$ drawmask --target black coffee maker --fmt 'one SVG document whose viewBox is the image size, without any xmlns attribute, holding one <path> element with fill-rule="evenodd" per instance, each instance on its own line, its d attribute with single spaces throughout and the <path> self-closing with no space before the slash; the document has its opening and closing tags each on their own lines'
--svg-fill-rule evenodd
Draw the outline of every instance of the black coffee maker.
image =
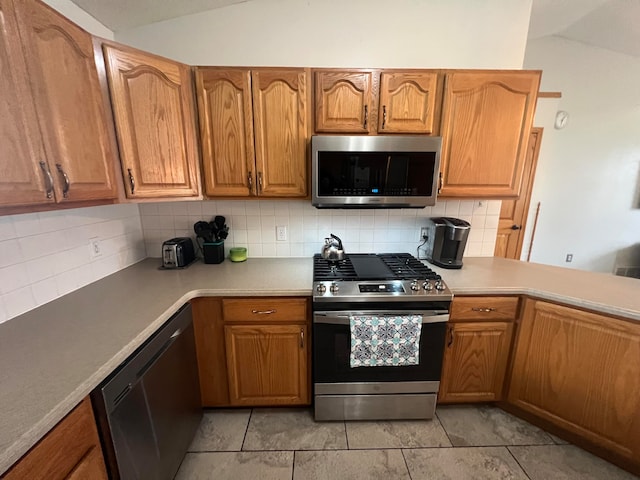
<svg viewBox="0 0 640 480">
<path fill-rule="evenodd" d="M 448 217 L 428 218 L 426 245 L 425 243 L 427 261 L 433 264 L 444 268 L 457 269 L 463 267 L 462 258 L 468 237 L 470 228 L 470 224 L 464 220 Z"/>
</svg>

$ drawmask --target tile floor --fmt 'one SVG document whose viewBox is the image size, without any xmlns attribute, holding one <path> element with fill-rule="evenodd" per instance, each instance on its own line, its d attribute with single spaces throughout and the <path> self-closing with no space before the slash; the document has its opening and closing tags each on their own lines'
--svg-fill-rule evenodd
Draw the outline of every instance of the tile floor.
<svg viewBox="0 0 640 480">
<path fill-rule="evenodd" d="M 448 406 L 439 408 L 433 421 L 353 422 L 314 422 L 310 409 L 254 409 L 206 411 L 202 422 L 175 480 L 377 480 L 467 480 L 638 480 L 635 476 L 496 408 L 488 406 Z"/>
</svg>

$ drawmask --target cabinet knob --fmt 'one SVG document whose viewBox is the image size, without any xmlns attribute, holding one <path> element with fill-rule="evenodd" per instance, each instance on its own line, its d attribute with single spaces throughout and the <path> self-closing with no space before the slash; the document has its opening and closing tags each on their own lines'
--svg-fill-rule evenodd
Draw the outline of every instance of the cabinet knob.
<svg viewBox="0 0 640 480">
<path fill-rule="evenodd" d="M 128 170 L 128 174 L 131 192 L 131 194 L 134 194 L 135 188 L 135 182 L 134 177 L 132 173 L 132 169 L 129 168 Z"/>
<path fill-rule="evenodd" d="M 45 179 L 46 197 L 47 199 L 51 199 L 53 196 L 53 179 L 50 171 L 48 166 L 45 161 L 40 161 L 39 164 L 43 172 L 44 178 Z"/>
<path fill-rule="evenodd" d="M 248 173 L 248 184 L 249 194 L 251 194 L 253 189 L 253 182 L 252 173 L 250 170 Z"/>
<path fill-rule="evenodd" d="M 300 348 L 303 349 L 304 347 L 304 330 L 305 329 L 301 328 L 300 333 Z"/>
<path fill-rule="evenodd" d="M 365 130 L 368 128 L 368 105 L 365 105 L 364 108 L 364 121 L 363 126 Z"/>
<path fill-rule="evenodd" d="M 492 307 L 482 308 L 484 307 L 472 307 L 472 309 L 471 310 L 475 312 L 480 312 L 487 313 L 495 311 L 496 309 Z"/>
<path fill-rule="evenodd" d="M 258 194 L 262 194 L 263 186 L 262 172 L 258 172 L 257 177 L 258 175 Z"/>
<path fill-rule="evenodd" d="M 68 176 L 64 170 L 63 169 L 61 164 L 57 163 L 56 168 L 61 176 L 62 176 L 63 184 L 63 196 L 64 198 L 68 198 L 68 194 L 70 187 L 70 181 Z"/>
<path fill-rule="evenodd" d="M 384 129 L 385 127 L 387 115 L 386 105 L 383 105 L 383 112 L 381 129 Z"/>
<path fill-rule="evenodd" d="M 276 309 L 264 310 L 255 310 L 255 309 L 251 311 L 253 314 L 264 315 L 272 314 L 277 312 L 277 310 Z"/>
<path fill-rule="evenodd" d="M 522 227 L 519 225 L 515 225 L 515 224 L 510 227 L 512 231 L 513 230 L 516 231 L 516 230 L 520 230 Z"/>
</svg>

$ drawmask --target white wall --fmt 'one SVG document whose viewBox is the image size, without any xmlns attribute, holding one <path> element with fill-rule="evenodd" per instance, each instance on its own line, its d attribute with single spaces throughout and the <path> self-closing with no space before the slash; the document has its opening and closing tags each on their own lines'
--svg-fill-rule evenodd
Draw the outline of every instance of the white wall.
<svg viewBox="0 0 640 480">
<path fill-rule="evenodd" d="M 435 206 L 422 209 L 358 209 L 354 210 L 336 209 L 315 209 L 308 200 L 276 201 L 263 200 L 255 201 L 227 200 L 220 201 L 146 203 L 140 205 L 140 209 L 147 252 L 150 257 L 160 257 L 162 241 L 177 236 L 195 237 L 192 226 L 199 220 L 211 221 L 215 215 L 224 215 L 230 228 L 229 236 L 225 243 L 225 254 L 234 246 L 247 247 L 249 257 L 309 257 L 320 252 L 324 238 L 333 233 L 343 240 L 346 251 L 352 253 L 376 253 L 404 252 L 417 255 L 416 249 L 421 242 L 419 228 L 426 225 L 426 218 L 432 216 L 453 216 L 469 221 L 472 227 L 465 252 L 465 256 L 492 256 L 494 251 L 501 201 L 450 200 L 437 202 Z M 276 226 L 287 226 L 288 237 L 286 241 L 276 241 Z"/>
<path fill-rule="evenodd" d="M 640 242 L 640 207 L 637 196 L 640 185 L 640 59 L 557 37 L 550 36 L 528 42 L 524 68 L 543 69 L 541 90 L 563 92 L 557 107 L 570 113 L 566 128 L 543 136 L 543 145 L 550 138 L 553 144 L 540 157 L 531 204 L 534 209 L 538 201 L 542 203 L 531 259 L 535 262 L 603 272 L 612 272 L 617 251 Z M 565 263 L 566 253 L 574 253 L 573 263 Z"/>
<path fill-rule="evenodd" d="M 210 65 L 364 67 L 470 68 L 522 68 L 532 0 L 485 0 L 477 2 L 465 0 L 332 0 L 255 0 L 116 33 L 116 40 L 193 65 Z"/>
<path fill-rule="evenodd" d="M 141 260 L 146 257 L 138 206 L 133 204 L 44 212 L 0 217 L 0 323 L 104 277 Z M 101 255 L 94 259 L 90 258 L 88 244 L 91 237 L 99 237 L 101 241 Z"/>
<path fill-rule="evenodd" d="M 104 25 L 98 21 L 76 5 L 70 0 L 42 0 L 47 4 L 69 19 L 77 24 L 92 34 L 104 38 L 114 40 L 114 33 Z"/>
</svg>

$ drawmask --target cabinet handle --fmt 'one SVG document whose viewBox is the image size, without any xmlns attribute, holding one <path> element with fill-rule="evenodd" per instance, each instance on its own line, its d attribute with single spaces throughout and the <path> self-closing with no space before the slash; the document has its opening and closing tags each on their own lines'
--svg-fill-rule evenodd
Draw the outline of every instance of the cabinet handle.
<svg viewBox="0 0 640 480">
<path fill-rule="evenodd" d="M 480 312 L 487 313 L 492 312 L 496 310 L 496 308 L 490 307 L 482 308 L 484 307 L 472 307 L 471 310 L 475 312 Z"/>
<path fill-rule="evenodd" d="M 272 314 L 277 312 L 277 310 L 276 309 L 264 310 L 255 310 L 255 309 L 251 311 L 254 314 L 260 314 L 258 315 L 267 314 Z"/>
<path fill-rule="evenodd" d="M 253 193 L 252 192 L 253 186 L 253 182 L 252 173 L 250 170 L 248 173 L 248 182 L 249 194 Z"/>
<path fill-rule="evenodd" d="M 258 172 L 258 194 L 262 194 L 263 185 L 262 172 Z"/>
<path fill-rule="evenodd" d="M 132 196 L 134 194 L 135 188 L 135 182 L 134 177 L 132 173 L 132 169 L 129 168 L 128 170 L 128 174 L 131 192 Z"/>
<path fill-rule="evenodd" d="M 448 338 L 447 346 L 448 348 L 452 346 L 454 339 L 453 331 L 453 327 L 449 327 L 448 331 L 449 335 L 449 340 Z"/>
<path fill-rule="evenodd" d="M 386 120 L 387 116 L 386 105 L 383 105 L 383 113 L 382 124 L 381 128 L 383 129 L 385 128 Z"/>
<path fill-rule="evenodd" d="M 56 168 L 61 175 L 62 175 L 63 183 L 63 196 L 64 198 L 68 198 L 68 194 L 70 186 L 70 181 L 68 176 L 61 166 L 61 164 L 57 163 Z"/>
<path fill-rule="evenodd" d="M 303 349 L 304 347 L 304 329 L 301 328 L 300 333 L 300 348 Z"/>
<path fill-rule="evenodd" d="M 49 199 L 53 198 L 53 179 L 50 171 L 48 165 L 44 161 L 40 161 L 39 164 L 43 172 L 44 177 L 45 181 L 46 193 L 46 198 Z"/>
<path fill-rule="evenodd" d="M 367 129 L 368 123 L 368 105 L 365 105 L 364 108 L 364 129 Z"/>
<path fill-rule="evenodd" d="M 442 172 L 439 172 L 439 181 L 438 190 L 438 194 L 440 194 L 443 186 L 443 176 Z"/>
</svg>

